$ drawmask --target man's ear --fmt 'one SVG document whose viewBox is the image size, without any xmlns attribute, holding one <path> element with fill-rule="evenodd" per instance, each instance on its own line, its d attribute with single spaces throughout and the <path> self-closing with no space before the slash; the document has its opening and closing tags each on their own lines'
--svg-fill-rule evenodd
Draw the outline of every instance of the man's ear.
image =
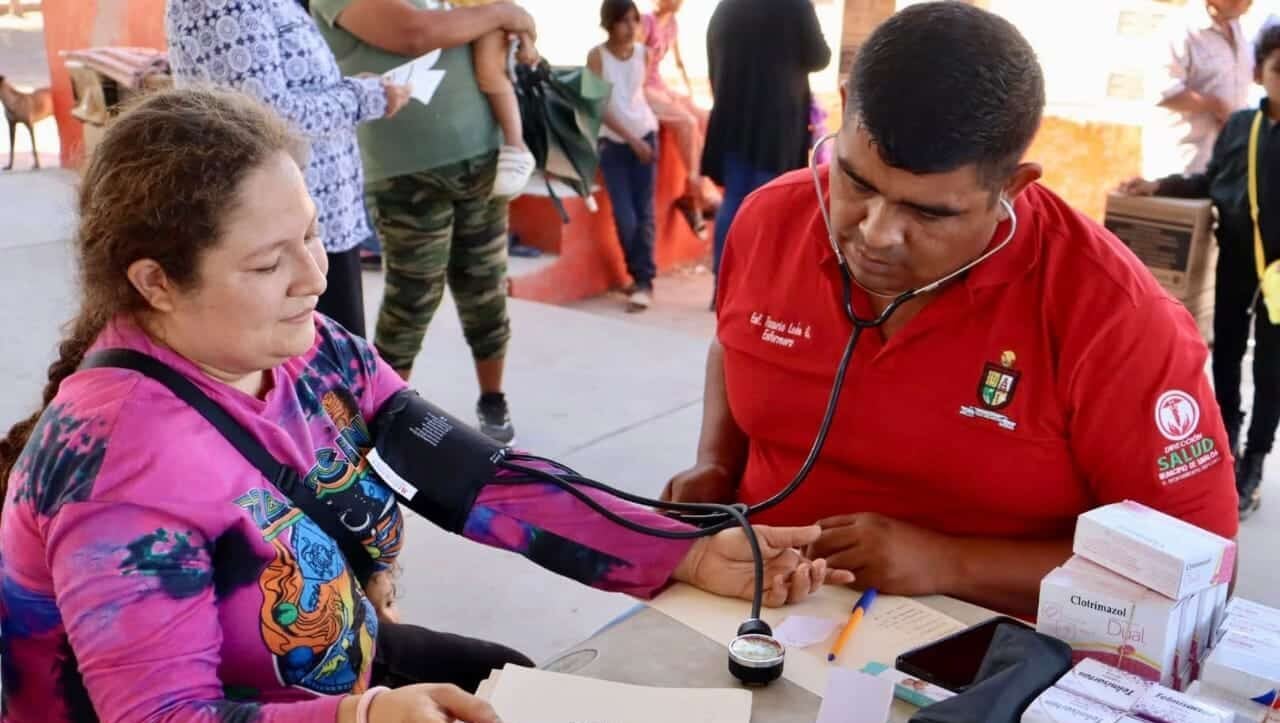
<svg viewBox="0 0 1280 723">
<path fill-rule="evenodd" d="M 1029 186 L 1039 180 L 1043 174 L 1043 167 L 1037 163 L 1024 162 L 1017 166 L 1001 190 L 1002 195 L 1011 203 Z"/>
<path fill-rule="evenodd" d="M 175 302 L 177 289 L 158 263 L 151 259 L 140 259 L 129 266 L 126 273 L 128 280 L 153 310 L 165 313 L 172 312 L 175 308 Z"/>
</svg>

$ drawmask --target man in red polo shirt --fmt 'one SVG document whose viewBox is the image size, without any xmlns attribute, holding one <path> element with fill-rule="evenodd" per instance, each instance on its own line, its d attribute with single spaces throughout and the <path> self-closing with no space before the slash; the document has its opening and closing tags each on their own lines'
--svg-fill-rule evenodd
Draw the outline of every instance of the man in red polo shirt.
<svg viewBox="0 0 1280 723">
<path fill-rule="evenodd" d="M 962 2 L 916 4 L 891 17 L 864 44 L 852 74 L 846 122 L 836 141 L 837 162 L 821 172 L 821 188 L 829 200 L 836 243 L 852 275 L 852 306 L 859 318 L 874 319 L 901 293 L 931 284 L 989 252 L 970 272 L 900 306 L 882 326 L 864 331 L 854 352 L 826 444 L 802 487 L 788 500 L 756 517 L 771 524 L 822 523 L 824 534 L 811 553 L 856 573 L 860 584 L 899 594 L 948 594 L 1015 613 L 1034 614 L 1041 577 L 1068 558 L 1077 515 L 1115 500 L 1134 499 L 1230 538 L 1237 533 L 1236 494 L 1225 432 L 1204 369 L 1207 351 L 1192 319 L 1117 239 L 1037 183 L 1041 169 L 1022 158 L 1039 126 L 1044 103 L 1043 76 L 1031 47 L 1009 22 Z M 696 466 L 673 479 L 666 494 L 676 500 L 763 502 L 788 484 L 810 452 L 852 326 L 844 306 L 843 271 L 820 212 L 813 175 L 798 171 L 750 196 L 732 227 L 720 273 L 718 331 L 708 359 L 703 425 Z"/>
</svg>

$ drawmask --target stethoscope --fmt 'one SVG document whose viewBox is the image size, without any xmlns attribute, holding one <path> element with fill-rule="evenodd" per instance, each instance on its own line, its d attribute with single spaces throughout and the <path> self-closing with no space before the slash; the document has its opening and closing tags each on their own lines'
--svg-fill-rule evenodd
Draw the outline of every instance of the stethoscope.
<svg viewBox="0 0 1280 723">
<path fill-rule="evenodd" d="M 863 330 L 881 327 L 908 301 L 939 289 L 993 256 L 1011 243 L 1017 231 L 1017 217 L 1012 205 L 1002 194 L 1000 201 L 1008 214 L 1010 227 L 1006 238 L 971 261 L 930 284 L 894 295 L 870 289 L 859 283 L 850 268 L 834 228 L 817 161 L 821 148 L 838 136 L 833 133 L 823 137 L 814 145 L 809 166 L 814 179 L 818 203 L 831 246 L 842 272 L 844 310 L 853 328 L 842 355 L 818 432 L 802 465 L 788 485 L 770 498 L 755 505 L 665 502 L 634 495 L 582 476 L 550 460 L 517 453 L 505 455 L 500 465 L 563 489 L 612 522 L 636 532 L 666 539 L 693 539 L 713 535 L 736 525 L 742 527 L 752 550 L 755 578 L 750 618 L 739 627 L 737 635 L 729 644 L 729 669 L 736 678 L 748 685 L 765 685 L 780 677 L 785 659 L 785 647 L 773 636 L 770 626 L 760 618 L 763 598 L 763 557 L 749 517 L 775 507 L 796 492 L 806 479 L 821 454 L 832 424 L 850 362 Z M 617 498 L 668 512 L 675 518 L 694 525 L 698 529 L 683 531 L 662 530 L 645 526 L 615 514 L 578 487 L 596 489 Z M 888 305 L 873 319 L 860 318 L 853 307 L 852 292 L 854 284 L 873 296 L 892 299 Z M 525 461 L 541 461 L 566 470 L 564 474 L 555 474 L 540 468 L 519 464 Z"/>
</svg>

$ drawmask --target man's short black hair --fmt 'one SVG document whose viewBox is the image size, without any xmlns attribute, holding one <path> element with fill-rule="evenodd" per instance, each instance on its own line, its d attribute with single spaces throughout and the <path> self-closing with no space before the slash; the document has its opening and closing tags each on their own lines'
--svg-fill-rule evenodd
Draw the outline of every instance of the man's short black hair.
<svg viewBox="0 0 1280 723">
<path fill-rule="evenodd" d="M 601 7 L 601 26 L 607 31 L 611 29 L 613 25 L 622 20 L 631 12 L 634 11 L 639 15 L 639 10 L 634 0 L 604 0 Z"/>
<path fill-rule="evenodd" d="M 885 164 L 917 174 L 949 172 L 974 163 L 984 184 L 996 187 L 1006 179 L 1030 145 L 1040 125 L 1045 103 L 1043 74 L 1033 48 L 1011 23 L 996 15 L 955 0 L 912 5 L 890 17 L 872 33 L 859 52 L 851 74 L 847 117 L 857 120 L 870 135 Z"/>
<path fill-rule="evenodd" d="M 1273 52 L 1280 49 L 1280 25 L 1276 25 L 1269 28 L 1259 37 L 1255 47 L 1255 65 L 1261 74 L 1262 67 Z"/>
</svg>

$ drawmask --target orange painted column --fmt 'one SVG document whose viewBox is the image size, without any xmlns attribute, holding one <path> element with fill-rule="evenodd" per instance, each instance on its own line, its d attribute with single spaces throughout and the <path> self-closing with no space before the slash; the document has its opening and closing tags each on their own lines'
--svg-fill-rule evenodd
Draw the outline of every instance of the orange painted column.
<svg viewBox="0 0 1280 723">
<path fill-rule="evenodd" d="M 71 82 L 61 56 L 63 51 L 106 46 L 129 46 L 165 49 L 164 18 L 165 0 L 42 0 L 46 50 L 61 148 L 61 164 L 66 167 L 78 165 L 82 150 L 83 130 L 81 122 L 71 116 L 70 112 L 74 105 Z"/>
<path fill-rule="evenodd" d="M 600 208 L 593 215 L 577 196 L 562 199 L 571 221 L 563 225 L 549 198 L 526 196 L 516 199 L 510 208 L 510 229 L 526 244 L 560 256 L 554 262 L 534 272 L 509 279 L 510 296 L 549 303 L 568 303 L 597 295 L 625 285 L 630 280 L 612 216 L 612 205 L 601 182 L 596 197 Z M 710 242 L 695 235 L 674 202 L 684 193 L 688 171 L 678 153 L 674 133 L 664 127 L 662 131 L 655 205 L 656 215 L 655 261 L 659 272 L 706 258 Z M 709 224 L 706 237 L 712 237 Z"/>
</svg>

